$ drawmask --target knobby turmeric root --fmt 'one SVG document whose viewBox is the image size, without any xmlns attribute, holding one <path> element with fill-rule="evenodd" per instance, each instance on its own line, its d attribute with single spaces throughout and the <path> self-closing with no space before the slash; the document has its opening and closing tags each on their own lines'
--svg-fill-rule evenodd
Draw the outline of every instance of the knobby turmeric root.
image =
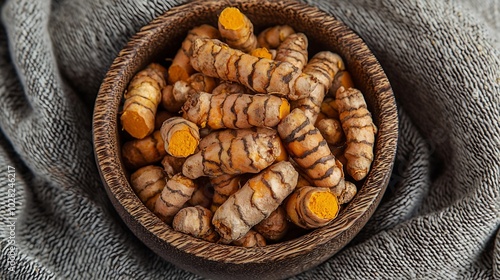
<svg viewBox="0 0 500 280">
<path fill-rule="evenodd" d="M 218 19 L 218 25 L 219 31 L 222 37 L 229 46 L 247 53 L 253 50 L 257 47 L 257 39 L 253 32 L 253 25 L 249 19 L 242 13 L 237 8 L 231 7 L 226 7 L 221 13 Z"/>
<path fill-rule="evenodd" d="M 281 43 L 277 49 L 277 53 L 275 59 L 277 61 L 289 62 L 290 63 L 299 69 L 302 70 L 308 61 L 308 41 L 306 36 L 302 33 L 296 33 L 290 35 Z"/>
<path fill-rule="evenodd" d="M 261 247 L 266 246 L 266 241 L 264 237 L 260 234 L 257 232 L 253 230 L 249 230 L 244 236 L 239 239 L 232 241 L 232 245 L 249 248 L 254 247 Z"/>
<path fill-rule="evenodd" d="M 160 132 L 164 142 L 164 148 L 167 153 L 175 157 L 183 158 L 188 156 L 194 153 L 197 149 L 200 138 L 198 127 L 193 123 L 181 117 L 172 117 L 164 122 L 161 128 Z"/>
<path fill-rule="evenodd" d="M 288 199 L 286 205 L 286 211 L 289 218 L 295 225 L 307 229 L 311 229 L 324 226 L 333 220 L 337 215 L 339 211 L 339 204 L 337 198 L 329 189 L 310 186 L 305 186 L 292 193 Z"/>
<path fill-rule="evenodd" d="M 260 33 L 257 37 L 258 45 L 265 48 L 270 49 L 274 49 L 278 47 L 288 36 L 295 33 L 294 29 L 287 25 L 278 25 L 276 26 L 267 28 Z"/>
<path fill-rule="evenodd" d="M 335 98 L 337 90 L 341 87 L 345 87 L 343 88 L 348 89 L 354 86 L 354 82 L 353 84 L 352 78 L 348 71 L 344 70 L 340 70 L 335 76 L 332 84 L 329 90 L 329 95 Z"/>
<path fill-rule="evenodd" d="M 123 129 L 129 133 L 133 137 L 137 139 L 142 139 L 149 135 L 154 131 L 155 125 L 155 117 L 158 106 L 161 100 L 161 90 L 166 85 L 165 78 L 166 69 L 157 63 L 152 63 L 145 69 L 136 74 L 132 79 L 124 96 L 125 100 L 122 113 L 120 118 Z"/>
<path fill-rule="evenodd" d="M 176 174 L 166 182 L 165 186 L 161 192 L 161 194 L 156 201 L 155 205 L 154 212 L 161 220 L 169 224 L 172 222 L 173 218 L 182 207 L 191 197 L 194 192 L 197 188 L 196 184 L 190 179 L 185 177 L 180 174 Z"/>
<path fill-rule="evenodd" d="M 217 40 L 207 39 L 196 39 L 193 44 L 193 50 L 191 60 L 192 66 L 198 71 L 208 76 L 239 83 L 258 93 L 270 93 L 295 100 L 309 95 L 310 87 L 299 86 L 295 87 L 295 82 L 301 73 L 300 69 L 287 62 L 281 62 L 265 58 L 259 58 L 235 49 L 230 48 L 228 45 Z"/>
<path fill-rule="evenodd" d="M 357 188 L 355 184 L 351 182 L 347 181 L 345 181 L 345 187 L 341 189 L 332 188 L 330 189 L 332 193 L 334 193 L 337 197 L 339 205 L 340 204 L 344 204 L 348 203 L 353 199 L 357 192 Z"/>
<path fill-rule="evenodd" d="M 346 137 L 347 146 L 344 154 L 347 160 L 347 173 L 357 181 L 361 180 L 366 177 L 370 169 L 371 164 L 373 160 L 373 151 L 375 136 L 377 129 L 372 119 L 371 114 L 368 110 L 363 94 L 355 88 L 345 89 L 342 87 L 337 91 L 336 102 L 340 116 L 340 121 Z"/>
<path fill-rule="evenodd" d="M 217 233 L 214 231 L 214 227 L 211 223 L 212 217 L 212 212 L 209 210 L 201 206 L 193 206 L 189 207 L 186 207 L 180 210 L 175 216 L 172 223 L 172 227 L 177 231 L 211 242 L 216 242 L 219 238 Z"/>
<path fill-rule="evenodd" d="M 344 139 L 344 134 L 340 123 L 338 120 L 334 119 L 325 118 L 316 122 L 316 126 L 323 136 L 327 142 L 329 144 L 334 145 L 338 145 L 342 143 Z"/>
<path fill-rule="evenodd" d="M 214 194 L 212 199 L 212 203 L 210 209 L 214 212 L 233 194 L 240 188 L 241 176 L 235 175 L 229 175 L 225 174 L 220 176 L 209 178 L 214 190 Z"/>
<path fill-rule="evenodd" d="M 272 164 L 280 152 L 278 137 L 261 134 L 253 133 L 240 138 L 236 138 L 226 142 L 220 142 L 214 143 L 201 150 L 197 153 L 187 158 L 184 164 L 182 173 L 187 177 L 194 179 L 204 175 L 209 177 L 220 176 L 224 174 L 235 175 L 245 173 L 257 173 Z"/>
<path fill-rule="evenodd" d="M 315 186 L 327 188 L 333 187 L 343 183 L 343 175 L 342 168 L 338 166 L 335 157 L 332 155 L 327 143 L 319 131 L 310 121 L 302 110 L 298 109 L 294 109 L 277 127 L 278 132 L 290 156 L 313 182 Z"/>
<path fill-rule="evenodd" d="M 189 31 L 187 36 L 182 43 L 181 47 L 177 53 L 172 61 L 172 63 L 168 70 L 168 82 L 172 85 L 176 82 L 180 80 L 186 81 L 190 75 L 191 75 L 195 72 L 193 68 L 190 63 L 191 47 L 193 41 L 197 38 L 207 38 L 220 39 L 220 34 L 218 30 L 212 26 L 205 24 L 193 28 Z"/>
<path fill-rule="evenodd" d="M 253 227 L 254 230 L 262 235 L 266 240 L 273 241 L 277 241 L 284 237 L 287 232 L 289 228 L 289 224 L 287 220 L 286 212 L 283 207 L 280 206 L 274 211 L 265 219 Z"/>
<path fill-rule="evenodd" d="M 308 92 L 310 93 L 307 97 L 291 102 L 292 109 L 299 108 L 304 111 L 309 119 L 314 123 L 320 110 L 321 104 L 336 74 L 339 70 L 343 70 L 345 66 L 340 56 L 334 53 L 327 51 L 323 51 L 314 55 L 313 57 L 305 67 L 303 71 L 304 74 L 297 79 L 297 87 L 301 87 L 300 91 Z"/>
<path fill-rule="evenodd" d="M 281 98 L 277 96 L 258 94 L 254 95 L 242 94 L 232 94 L 226 95 L 220 94 L 214 95 L 202 92 L 190 96 L 182 108 L 184 118 L 196 124 L 201 127 L 207 126 L 213 129 L 228 128 L 249 128 L 254 126 L 263 127 L 272 127 L 277 125 L 283 117 L 289 113 L 289 103 L 285 98 Z"/>
<path fill-rule="evenodd" d="M 170 112 L 175 113 L 179 112 L 182 106 L 186 101 L 190 95 L 199 92 L 211 92 L 215 88 L 216 84 L 215 80 L 211 77 L 206 76 L 200 73 L 195 73 L 189 77 L 186 81 L 182 80 L 175 82 L 173 86 L 169 85 L 163 88 L 162 93 L 162 106 Z"/>
<path fill-rule="evenodd" d="M 154 133 L 149 136 L 143 139 L 137 139 L 129 141 L 124 143 L 122 147 L 122 156 L 125 166 L 130 169 L 134 170 L 141 167 L 158 162 L 166 155 L 163 140 L 159 131 L 155 131 Z"/>
<path fill-rule="evenodd" d="M 254 226 L 269 216 L 295 188 L 297 181 L 298 174 L 289 162 L 284 161 L 274 164 L 249 180 L 244 186 L 226 200 L 217 210 L 214 214 L 212 222 L 221 237 L 221 242 L 227 244 L 242 237 Z"/>
<path fill-rule="evenodd" d="M 155 206 L 155 203 L 166 184 L 165 175 L 161 167 L 149 165 L 139 169 L 131 174 L 130 180 L 131 186 L 134 191 L 142 202 L 146 205 L 147 208 L 153 211 Z"/>
</svg>

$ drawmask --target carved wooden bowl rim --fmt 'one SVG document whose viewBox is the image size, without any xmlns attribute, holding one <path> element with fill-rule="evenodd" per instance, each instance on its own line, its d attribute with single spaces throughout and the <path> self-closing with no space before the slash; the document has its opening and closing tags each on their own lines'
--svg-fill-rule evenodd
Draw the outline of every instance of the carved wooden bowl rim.
<svg viewBox="0 0 500 280">
<path fill-rule="evenodd" d="M 345 25 L 331 16 L 314 7 L 292 1 L 253 1 L 235 0 L 233 1 L 196 1 L 173 8 L 143 27 L 128 43 L 113 62 L 101 86 L 95 104 L 93 123 L 93 137 L 96 162 L 103 182 L 109 197 L 120 216 L 134 233 L 154 251 L 175 263 L 175 256 L 165 256 L 174 252 L 184 252 L 190 255 L 216 262 L 239 264 L 250 263 L 266 263 L 291 259 L 307 255 L 311 251 L 321 248 L 325 253 L 316 259 L 312 260 L 313 264 L 305 265 L 302 270 L 326 260 L 348 243 L 363 227 L 378 205 L 389 181 L 396 149 L 398 134 L 398 123 L 396 106 L 389 82 L 377 60 L 362 40 Z M 304 25 L 292 26 L 307 33 L 316 27 L 326 32 L 336 32 L 326 39 L 335 41 L 338 53 L 345 59 L 351 73 L 360 84 L 364 93 L 371 96 L 367 99 L 370 107 L 374 109 L 374 117 L 379 130 L 376 141 L 375 158 L 370 172 L 355 198 L 339 215 L 333 223 L 292 240 L 257 248 L 244 248 L 211 243 L 177 232 L 162 222 L 144 206 L 129 185 L 120 154 L 120 142 L 118 130 L 118 114 L 123 92 L 132 76 L 151 61 L 151 57 L 158 54 L 158 47 L 164 47 L 166 43 L 162 37 L 186 18 L 208 12 L 220 12 L 224 6 L 237 6 L 251 18 L 262 11 L 273 14 L 278 12 L 283 16 L 305 21 Z M 174 249 L 169 252 L 162 252 L 163 248 Z"/>
</svg>

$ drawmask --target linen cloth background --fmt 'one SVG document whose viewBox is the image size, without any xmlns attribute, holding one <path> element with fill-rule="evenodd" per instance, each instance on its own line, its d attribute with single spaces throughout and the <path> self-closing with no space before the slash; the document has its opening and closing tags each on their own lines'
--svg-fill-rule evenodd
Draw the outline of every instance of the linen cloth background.
<svg viewBox="0 0 500 280">
<path fill-rule="evenodd" d="M 500 1 L 350 0 L 308 2 L 334 15 L 356 31 L 365 41 L 379 59 L 391 82 L 398 102 L 401 128 L 396 165 L 386 194 L 379 208 L 363 230 L 344 250 L 316 268 L 299 275 L 294 279 L 451 279 L 487 279 L 500 277 L 500 124 Z M 91 138 L 91 118 L 93 102 L 105 73 L 117 53 L 137 30 L 156 16 L 183 1 L 159 0 L 150 1 L 60 0 L 0 0 L 2 7 L 0 37 L 0 218 L 1 279 L 200 279 L 195 275 L 181 270 L 159 258 L 137 240 L 126 228 L 112 208 L 102 187 L 93 157 Z M 16 168 L 16 209 L 12 212 L 8 205 L 7 166 Z M 15 218 L 15 246 L 9 245 L 10 225 Z M 14 272 L 8 271 L 10 250 L 15 251 Z"/>
</svg>

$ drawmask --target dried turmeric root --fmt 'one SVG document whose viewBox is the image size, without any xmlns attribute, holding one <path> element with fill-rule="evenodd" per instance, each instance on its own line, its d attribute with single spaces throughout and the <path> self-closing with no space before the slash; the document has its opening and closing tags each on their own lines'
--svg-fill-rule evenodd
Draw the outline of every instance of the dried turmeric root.
<svg viewBox="0 0 500 280">
<path fill-rule="evenodd" d="M 301 73 L 300 69 L 287 62 L 277 62 L 273 60 L 265 58 L 259 58 L 232 48 L 225 44 L 217 40 L 205 39 L 196 39 L 193 44 L 193 50 L 191 60 L 192 66 L 198 71 L 208 76 L 234 82 L 240 83 L 255 92 L 260 93 L 270 93 L 281 96 L 285 96 L 294 100 L 310 94 L 307 90 L 311 88 L 301 86 L 296 89 L 295 81 Z"/>
<path fill-rule="evenodd" d="M 236 175 L 226 175 L 228 174 L 210 178 L 210 181 L 212 185 L 214 190 L 214 194 L 212 198 L 212 203 L 210 209 L 214 212 L 233 194 L 240 188 L 241 176 Z"/>
<path fill-rule="evenodd" d="M 155 203 L 166 184 L 165 175 L 161 167 L 149 165 L 139 169 L 131 174 L 130 180 L 131 186 L 134 191 L 138 196 L 141 201 L 145 204 L 147 208 L 153 211 L 155 206 Z"/>
<path fill-rule="evenodd" d="M 277 127 L 278 132 L 290 156 L 301 168 L 313 182 L 315 186 L 327 188 L 333 187 L 343 183 L 343 176 L 342 167 L 338 167 L 335 157 L 332 155 L 327 143 L 319 131 L 310 121 L 302 110 L 298 109 L 294 109 Z"/>
<path fill-rule="evenodd" d="M 189 77 L 186 81 L 182 80 L 175 82 L 173 86 L 169 85 L 163 88 L 162 93 L 162 106 L 170 112 L 175 113 L 179 112 L 182 106 L 186 101 L 190 95 L 199 92 L 211 92 L 215 88 L 216 84 L 215 80 L 211 77 L 206 76 L 200 73 L 195 73 Z"/>
<path fill-rule="evenodd" d="M 342 143 L 344 139 L 344 133 L 341 126 L 340 122 L 338 120 L 334 119 L 325 118 L 316 122 L 316 126 L 323 136 L 329 145 L 338 145 Z"/>
<path fill-rule="evenodd" d="M 190 235 L 196 238 L 202 239 L 211 242 L 216 242 L 219 238 L 217 233 L 215 232 L 212 223 L 211 225 L 212 216 L 212 212 L 209 210 L 201 206 L 192 206 L 190 207 L 186 207 L 182 209 L 177 213 L 173 219 L 172 226 L 174 230 Z"/>
<path fill-rule="evenodd" d="M 227 244 L 242 237 L 254 226 L 269 216 L 295 188 L 297 181 L 298 174 L 289 162 L 284 161 L 274 164 L 256 176 L 247 181 L 245 185 L 235 193 L 228 198 L 216 211 L 212 220 L 216 230 L 221 237 L 221 242 Z"/>
<path fill-rule="evenodd" d="M 187 158 L 184 164 L 182 173 L 187 177 L 194 179 L 203 176 L 213 177 L 228 174 L 257 173 L 273 163 L 279 153 L 279 146 L 278 137 L 255 133 L 247 135 L 241 138 L 236 138 L 226 142 L 219 142 L 212 144 L 201 150 L 197 153 Z"/>
<path fill-rule="evenodd" d="M 232 241 L 232 245 L 249 248 L 254 247 L 261 247 L 266 246 L 266 241 L 264 237 L 260 234 L 257 232 L 253 230 L 249 230 L 244 236 L 239 239 Z"/>
<path fill-rule="evenodd" d="M 371 114 L 368 110 L 363 94 L 355 88 L 345 89 L 342 87 L 337 91 L 336 102 L 340 115 L 340 121 L 346 137 L 347 146 L 344 154 L 347 160 L 347 166 L 346 164 L 347 173 L 357 181 L 361 180 L 366 177 L 370 169 L 371 164 L 373 160 L 373 148 L 377 129 L 372 119 Z"/>
<path fill-rule="evenodd" d="M 284 237 L 287 232 L 289 228 L 289 223 L 288 223 L 285 209 L 281 206 L 274 211 L 265 219 L 253 227 L 254 230 L 262 235 L 266 240 L 273 241 L 277 241 Z"/>
<path fill-rule="evenodd" d="M 228 128 L 249 128 L 254 126 L 263 127 L 272 127 L 277 125 L 283 117 L 289 113 L 289 104 L 286 99 L 271 95 L 266 95 L 258 94 L 254 95 L 242 94 L 234 94 L 224 95 L 220 94 L 214 95 L 202 92 L 190 96 L 182 108 L 184 118 L 202 127 L 208 126 L 213 129 Z"/>
<path fill-rule="evenodd" d="M 145 69 L 136 74 L 132 79 L 124 96 L 125 100 L 122 113 L 120 118 L 123 129 L 129 133 L 133 137 L 137 139 L 142 139 L 149 135 L 154 131 L 155 125 L 155 117 L 158 106 L 161 100 L 161 90 L 166 85 L 165 78 L 166 69 L 157 63 L 152 63 Z"/>
<path fill-rule="evenodd" d="M 124 143 L 122 147 L 122 156 L 125 166 L 130 169 L 134 170 L 140 167 L 155 163 L 161 160 L 166 154 L 164 146 L 163 140 L 159 131 L 155 131 L 153 134 L 143 139 L 137 139 L 129 141 Z"/>
<path fill-rule="evenodd" d="M 296 226 L 308 229 L 318 228 L 324 226 L 333 220 L 338 215 L 339 209 L 339 204 L 336 196 L 326 188 L 319 188 L 311 186 L 307 186 L 296 190 L 296 191 L 291 194 L 286 203 L 286 211 L 289 218 Z"/>
<path fill-rule="evenodd" d="M 249 19 L 237 8 L 233 7 L 226 7 L 221 13 L 218 19 L 218 25 L 219 31 L 222 37 L 227 44 L 231 47 L 242 51 L 247 53 L 253 50 L 257 47 L 257 39 L 253 32 L 253 25 Z"/>
<path fill-rule="evenodd" d="M 295 33 L 294 29 L 287 25 L 278 25 L 276 26 L 267 28 L 260 33 L 257 37 L 258 45 L 265 48 L 270 49 L 274 49 L 278 47 L 288 36 Z"/>
<path fill-rule="evenodd" d="M 281 43 L 277 49 L 277 53 L 275 59 L 277 61 L 282 61 L 290 63 L 299 69 L 302 70 L 308 61 L 308 41 L 306 36 L 302 33 L 296 33 L 290 35 Z"/>
<path fill-rule="evenodd" d="M 169 224 L 171 223 L 173 218 L 182 207 L 191 197 L 194 192 L 197 188 L 194 182 L 190 179 L 185 177 L 180 174 L 177 174 L 168 180 L 167 179 L 165 186 L 161 192 L 161 194 L 156 201 L 155 205 L 154 212 L 161 220 Z"/>
<path fill-rule="evenodd" d="M 339 70 L 343 70 L 345 66 L 340 56 L 334 53 L 327 51 L 316 53 L 303 70 L 303 74 L 297 80 L 297 90 L 301 92 L 307 92 L 311 93 L 307 97 L 291 102 L 292 109 L 299 108 L 304 111 L 314 124 L 315 122 L 325 96 L 336 74 Z"/>
<path fill-rule="evenodd" d="M 175 157 L 179 157 L 183 158 L 188 156 L 192 154 L 196 151 L 200 138 L 198 127 L 193 123 L 181 117 L 172 117 L 164 122 L 161 128 L 161 135 L 164 141 L 164 147 L 166 152 L 171 155 Z"/>
<path fill-rule="evenodd" d="M 186 81 L 190 75 L 191 75 L 195 72 L 190 63 L 190 56 L 191 46 L 194 39 L 199 38 L 209 38 L 218 39 L 220 38 L 220 34 L 218 30 L 212 26 L 205 24 L 193 28 L 189 31 L 187 36 L 182 43 L 181 47 L 176 54 L 172 61 L 172 63 L 168 70 L 168 82 L 172 85 L 176 82 L 181 80 Z"/>
<path fill-rule="evenodd" d="M 345 87 L 343 88 L 348 89 L 354 86 L 354 82 L 353 84 L 352 78 L 348 71 L 344 70 L 340 70 L 335 76 L 332 84 L 329 90 L 329 95 L 335 98 L 337 90 L 341 87 Z"/>
</svg>

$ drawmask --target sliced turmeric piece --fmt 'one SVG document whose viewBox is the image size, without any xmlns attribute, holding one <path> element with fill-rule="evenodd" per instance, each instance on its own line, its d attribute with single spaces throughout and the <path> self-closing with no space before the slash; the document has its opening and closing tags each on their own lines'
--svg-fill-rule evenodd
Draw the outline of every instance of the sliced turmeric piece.
<svg viewBox="0 0 500 280">
<path fill-rule="evenodd" d="M 286 203 L 286 211 L 289 218 L 295 225 L 307 229 L 319 228 L 328 224 L 338 215 L 339 209 L 339 204 L 337 198 L 329 189 L 310 186 L 306 186 L 296 190 L 296 191 L 291 194 Z"/>
<path fill-rule="evenodd" d="M 284 161 L 272 165 L 263 171 L 258 175 L 248 180 L 244 186 L 231 196 L 217 209 L 212 220 L 216 230 L 221 237 L 221 242 L 227 244 L 242 237 L 254 226 L 269 216 L 295 188 L 297 181 L 298 174 L 289 162 Z"/>
<path fill-rule="evenodd" d="M 259 58 L 232 48 L 225 44 L 217 40 L 207 39 L 196 39 L 193 44 L 193 51 L 191 59 L 192 66 L 198 71 L 208 76 L 239 83 L 258 93 L 270 93 L 281 96 L 285 96 L 292 99 L 305 94 L 295 93 L 294 82 L 301 73 L 300 69 L 287 62 L 279 62 L 265 58 Z"/>
<path fill-rule="evenodd" d="M 202 92 L 190 96 L 182 108 L 184 118 L 202 127 L 208 126 L 213 129 L 228 128 L 249 128 L 254 126 L 263 127 L 272 127 L 278 124 L 282 118 L 289 113 L 289 103 L 285 98 L 281 98 L 277 96 L 258 94 L 254 95 L 242 94 L 234 94 L 224 95 L 220 94 L 214 95 Z"/>
<path fill-rule="evenodd" d="M 184 164 L 182 173 L 186 176 L 193 179 L 203 176 L 213 177 L 228 174 L 257 173 L 272 164 L 275 160 L 279 152 L 278 137 L 255 133 L 247 135 L 241 138 L 236 138 L 229 141 L 214 143 L 201 150 L 197 153 L 187 158 Z"/>
<path fill-rule="evenodd" d="M 302 70 L 308 61 L 308 40 L 305 34 L 301 33 L 296 33 L 290 35 L 281 43 L 277 49 L 275 60 L 280 61 L 288 62 L 290 63 L 299 69 Z"/>
<path fill-rule="evenodd" d="M 180 210 L 175 216 L 172 223 L 172 226 L 174 230 L 211 242 L 216 242 L 219 238 L 217 233 L 214 231 L 214 227 L 211 223 L 212 217 L 212 212 L 208 209 L 201 206 L 193 206 L 189 207 L 186 207 Z"/>
<path fill-rule="evenodd" d="M 161 90 L 166 85 L 165 78 L 166 69 L 157 63 L 152 63 L 133 77 L 124 96 L 125 100 L 122 113 L 120 118 L 123 129 L 136 139 L 142 139 L 149 135 L 154 131 L 155 125 L 155 117 L 158 106 L 161 100 Z"/>
<path fill-rule="evenodd" d="M 301 92 L 307 92 L 311 93 L 307 97 L 291 102 L 292 109 L 299 108 L 305 112 L 308 117 L 314 123 L 320 110 L 321 105 L 328 90 L 331 85 L 335 75 L 339 70 L 343 70 L 345 66 L 340 56 L 334 53 L 327 51 L 316 53 L 303 70 L 303 75 L 297 78 L 296 83 L 296 91 Z"/>
<path fill-rule="evenodd" d="M 288 36 L 295 33 L 294 29 L 287 25 L 278 25 L 271 27 L 267 28 L 260 33 L 257 37 L 258 45 L 265 48 L 270 49 L 274 49 L 278 47 Z"/>
<path fill-rule="evenodd" d="M 328 188 L 336 186 L 343 182 L 343 176 L 342 169 L 338 167 L 334 156 L 332 155 L 327 143 L 317 128 L 311 122 L 302 110 L 298 109 L 294 109 L 287 117 L 286 116 L 277 127 L 278 132 L 287 150 L 289 155 L 313 182 L 315 186 Z"/>
<path fill-rule="evenodd" d="M 233 48 L 240 50 L 246 53 L 250 52 L 257 47 L 257 39 L 253 32 L 253 25 L 249 19 L 237 8 L 233 7 L 226 7 L 221 13 L 218 18 L 218 25 L 219 31 L 222 37 L 227 44 Z"/>
<path fill-rule="evenodd" d="M 188 156 L 192 154 L 196 151 L 200 138 L 198 127 L 193 123 L 181 117 L 172 117 L 164 122 L 160 130 L 162 138 L 163 138 L 165 151 L 169 154 L 175 157 L 183 158 Z"/>
<path fill-rule="evenodd" d="M 182 43 L 181 47 L 176 54 L 172 61 L 172 63 L 168 70 L 168 82 L 172 85 L 176 82 L 180 80 L 186 81 L 189 77 L 191 75 L 195 72 L 190 63 L 190 59 L 189 58 L 191 50 L 191 46 L 194 39 L 199 38 L 210 38 L 219 39 L 220 35 L 219 31 L 211 25 L 204 24 L 194 28 L 189 31 L 187 36 Z"/>
<path fill-rule="evenodd" d="M 289 228 L 289 223 L 288 223 L 285 209 L 281 206 L 274 211 L 265 219 L 253 227 L 254 230 L 262 235 L 266 240 L 273 241 L 278 241 L 284 237 L 287 232 Z"/>
<path fill-rule="evenodd" d="M 164 146 L 163 140 L 159 131 L 155 131 L 154 133 L 147 137 L 143 139 L 137 139 L 129 141 L 124 143 L 122 147 L 122 156 L 125 166 L 130 169 L 134 169 L 155 163 L 161 160 L 166 154 Z"/>
<path fill-rule="evenodd" d="M 152 165 L 148 165 L 139 169 L 131 174 L 130 181 L 132 188 L 139 198 L 146 206 L 149 210 L 154 211 L 155 203 L 166 184 L 166 180 L 165 175 L 161 167 L 156 166 Z"/>
<path fill-rule="evenodd" d="M 181 174 L 176 174 L 171 178 L 167 180 L 165 186 L 161 192 L 161 194 L 156 201 L 155 205 L 154 212 L 160 219 L 168 224 L 172 222 L 173 218 L 177 213 L 183 206 L 191 197 L 194 192 L 197 188 L 196 184 L 190 179 L 186 177 Z"/>
<path fill-rule="evenodd" d="M 377 129 L 372 119 L 371 114 L 368 109 L 363 94 L 357 89 L 353 88 L 345 89 L 342 87 L 337 91 L 336 102 L 340 115 L 340 121 L 346 137 L 347 146 L 344 154 L 347 160 L 347 166 L 346 164 L 347 173 L 357 181 L 361 180 L 366 177 L 370 169 L 371 164 L 373 160 L 373 150 Z"/>
<path fill-rule="evenodd" d="M 244 236 L 232 242 L 232 245 L 248 248 L 255 247 L 261 247 L 266 246 L 266 241 L 264 237 L 259 233 L 253 230 L 249 230 Z"/>
</svg>

